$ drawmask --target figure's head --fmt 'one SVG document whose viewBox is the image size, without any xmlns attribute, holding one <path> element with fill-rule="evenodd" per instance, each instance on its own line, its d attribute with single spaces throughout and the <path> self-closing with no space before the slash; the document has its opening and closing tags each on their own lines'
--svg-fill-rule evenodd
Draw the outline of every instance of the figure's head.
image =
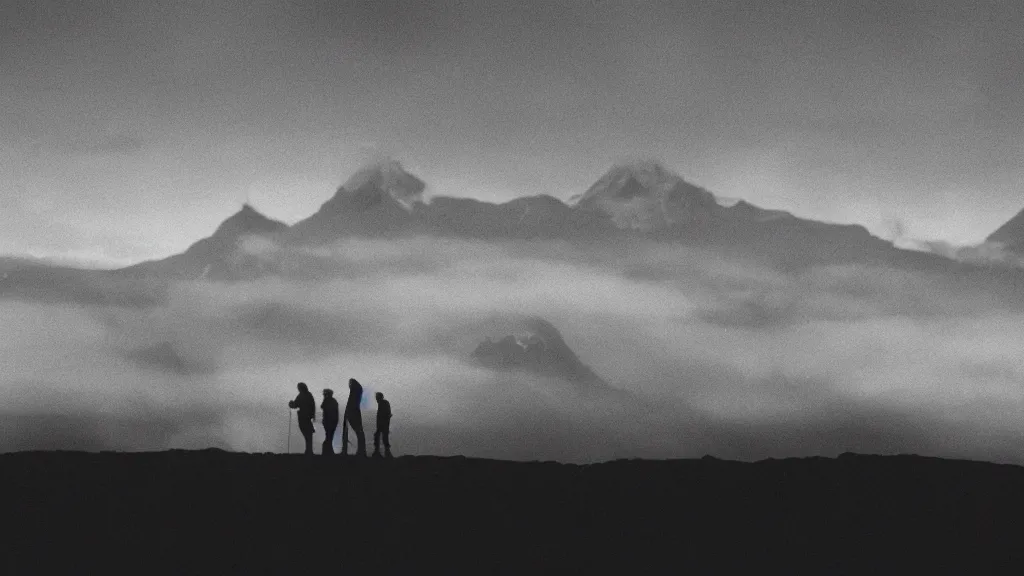
<svg viewBox="0 0 1024 576">
<path fill-rule="evenodd" d="M 297 385 L 298 390 L 301 392 L 307 392 L 308 390 L 307 385 L 303 382 L 299 382 Z"/>
<path fill-rule="evenodd" d="M 324 389 L 323 391 L 323 395 L 328 398 L 333 397 L 333 390 L 329 389 Z"/>
<path fill-rule="evenodd" d="M 378 392 L 374 394 L 377 401 L 378 402 L 382 401 L 384 398 L 384 396 L 382 392 Z"/>
<path fill-rule="evenodd" d="M 349 383 L 349 387 L 352 388 L 360 385 L 354 378 L 350 378 Z"/>
</svg>

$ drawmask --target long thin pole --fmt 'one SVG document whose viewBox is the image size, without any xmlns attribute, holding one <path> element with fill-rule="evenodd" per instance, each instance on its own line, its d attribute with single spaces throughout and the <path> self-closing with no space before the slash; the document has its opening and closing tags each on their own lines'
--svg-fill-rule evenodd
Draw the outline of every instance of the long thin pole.
<svg viewBox="0 0 1024 576">
<path fill-rule="evenodd" d="M 342 425 L 342 454 L 347 455 L 348 438 L 347 419 L 347 413 L 343 416 Z"/>
<path fill-rule="evenodd" d="M 288 433 L 288 438 L 287 453 L 290 454 L 290 450 L 291 440 L 290 442 L 291 434 L 292 423 L 291 414 L 291 410 L 289 407 L 288 413 L 289 415 L 288 420 L 289 418 Z"/>
</svg>

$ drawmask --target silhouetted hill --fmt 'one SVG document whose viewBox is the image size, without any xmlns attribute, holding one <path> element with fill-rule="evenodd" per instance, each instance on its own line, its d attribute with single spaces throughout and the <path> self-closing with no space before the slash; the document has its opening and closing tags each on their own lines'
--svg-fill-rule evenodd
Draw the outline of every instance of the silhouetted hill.
<svg viewBox="0 0 1024 576">
<path fill-rule="evenodd" d="M 454 573 L 758 573 L 866 574 L 871 573 L 991 573 L 1016 571 L 1024 525 L 1024 469 L 1014 466 L 907 456 L 843 456 L 739 463 L 712 459 L 669 461 L 619 461 L 584 466 L 429 457 L 401 457 L 394 460 L 310 459 L 297 455 L 249 455 L 210 450 L 195 452 L 133 453 L 21 453 L 0 455 L 3 527 L 7 536 L 0 567 L 7 574 L 38 573 Z"/>
</svg>

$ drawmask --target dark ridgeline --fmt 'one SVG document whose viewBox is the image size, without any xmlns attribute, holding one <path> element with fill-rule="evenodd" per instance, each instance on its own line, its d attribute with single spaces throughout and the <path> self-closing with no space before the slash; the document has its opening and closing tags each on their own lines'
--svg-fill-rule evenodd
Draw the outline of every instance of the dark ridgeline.
<svg viewBox="0 0 1024 576">
<path fill-rule="evenodd" d="M 585 466 L 430 457 L 402 457 L 390 460 L 326 459 L 208 451 L 127 454 L 46 452 L 0 454 L 0 526 L 6 534 L 0 568 L 3 574 L 82 573 L 282 573 L 318 571 L 357 574 L 509 574 L 662 573 L 666 574 L 795 573 L 831 574 L 940 573 L 975 574 L 1018 573 L 1024 550 L 1024 467 L 907 456 L 857 456 L 772 460 L 750 463 L 715 460 L 619 461 Z"/>
</svg>

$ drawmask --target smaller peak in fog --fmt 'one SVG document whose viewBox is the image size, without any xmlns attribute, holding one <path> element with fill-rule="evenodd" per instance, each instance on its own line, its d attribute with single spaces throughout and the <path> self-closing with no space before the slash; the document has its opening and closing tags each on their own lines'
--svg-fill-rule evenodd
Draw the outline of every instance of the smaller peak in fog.
<svg viewBox="0 0 1024 576">
<path fill-rule="evenodd" d="M 497 339 L 487 338 L 476 347 L 471 356 L 477 364 L 497 371 L 521 371 L 538 375 L 563 379 L 570 382 L 591 386 L 606 386 L 603 380 L 581 361 L 564 340 L 558 330 L 549 322 L 541 318 L 533 317 L 524 320 L 513 330 Z"/>
<path fill-rule="evenodd" d="M 282 231 L 288 228 L 287 224 L 270 218 L 262 214 L 249 203 L 244 203 L 240 210 L 221 223 L 213 235 L 217 237 L 235 237 L 247 234 L 270 234 Z"/>
</svg>

